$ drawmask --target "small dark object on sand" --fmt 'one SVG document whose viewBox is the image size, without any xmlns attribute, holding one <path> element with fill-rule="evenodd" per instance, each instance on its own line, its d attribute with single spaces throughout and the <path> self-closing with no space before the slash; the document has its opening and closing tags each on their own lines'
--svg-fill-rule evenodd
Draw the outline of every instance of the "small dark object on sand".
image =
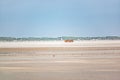
<svg viewBox="0 0 120 80">
<path fill-rule="evenodd" d="M 55 57 L 55 54 L 51 55 L 54 57 Z"/>
</svg>

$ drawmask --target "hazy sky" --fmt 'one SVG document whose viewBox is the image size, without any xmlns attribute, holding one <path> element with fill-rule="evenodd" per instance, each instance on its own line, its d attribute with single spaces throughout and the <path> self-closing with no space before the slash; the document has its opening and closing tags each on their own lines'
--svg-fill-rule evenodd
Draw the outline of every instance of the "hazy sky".
<svg viewBox="0 0 120 80">
<path fill-rule="evenodd" d="M 112 36 L 117 35 L 115 36 L 120 36 L 120 0 L 0 0 L 0 36 L 4 36 L 21 37 L 49 37 L 68 36 L 106 36 L 110 35 Z"/>
</svg>

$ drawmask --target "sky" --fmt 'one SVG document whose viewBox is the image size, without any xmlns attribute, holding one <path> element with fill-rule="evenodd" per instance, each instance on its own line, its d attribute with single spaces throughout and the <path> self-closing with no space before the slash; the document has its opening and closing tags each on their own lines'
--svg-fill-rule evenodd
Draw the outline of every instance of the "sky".
<svg viewBox="0 0 120 80">
<path fill-rule="evenodd" d="M 120 0 L 0 0 L 0 36 L 15 37 L 50 37 L 69 36 L 79 36 L 83 37 L 88 36 L 120 36 Z"/>
</svg>

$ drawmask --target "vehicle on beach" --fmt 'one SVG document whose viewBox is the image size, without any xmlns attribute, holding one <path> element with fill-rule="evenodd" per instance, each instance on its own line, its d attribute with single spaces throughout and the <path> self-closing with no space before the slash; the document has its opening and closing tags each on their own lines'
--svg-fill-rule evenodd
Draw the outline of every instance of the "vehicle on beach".
<svg viewBox="0 0 120 80">
<path fill-rule="evenodd" d="M 75 42 L 72 40 L 64 40 L 64 42 Z"/>
</svg>

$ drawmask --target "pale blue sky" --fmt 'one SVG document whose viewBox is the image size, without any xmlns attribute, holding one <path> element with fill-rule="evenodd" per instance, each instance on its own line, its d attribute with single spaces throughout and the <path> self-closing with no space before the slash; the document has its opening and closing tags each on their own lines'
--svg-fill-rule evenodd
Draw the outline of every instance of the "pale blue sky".
<svg viewBox="0 0 120 80">
<path fill-rule="evenodd" d="M 0 36 L 22 37 L 50 37 L 69 36 L 115 36 L 120 36 L 120 0 L 0 0 Z"/>
</svg>

